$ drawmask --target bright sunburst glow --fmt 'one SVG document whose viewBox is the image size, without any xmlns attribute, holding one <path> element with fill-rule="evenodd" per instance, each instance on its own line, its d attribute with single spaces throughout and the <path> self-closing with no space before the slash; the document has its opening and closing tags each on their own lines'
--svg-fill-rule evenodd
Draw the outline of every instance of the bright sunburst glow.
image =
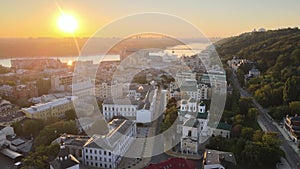
<svg viewBox="0 0 300 169">
<path fill-rule="evenodd" d="M 67 63 L 68 66 L 72 66 L 73 62 L 72 60 L 69 60 Z"/>
<path fill-rule="evenodd" d="M 74 33 L 78 26 L 77 20 L 71 15 L 67 14 L 63 14 L 59 17 L 58 21 L 58 25 L 61 30 L 68 33 Z"/>
</svg>

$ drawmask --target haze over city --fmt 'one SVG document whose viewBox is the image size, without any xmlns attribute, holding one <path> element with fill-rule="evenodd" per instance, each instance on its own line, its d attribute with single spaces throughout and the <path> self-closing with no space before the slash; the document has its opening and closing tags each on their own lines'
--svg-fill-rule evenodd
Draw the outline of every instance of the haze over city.
<svg viewBox="0 0 300 169">
<path fill-rule="evenodd" d="M 87 169 L 91 168 L 108 169 L 217 169 L 300 169 L 300 27 L 300 0 L 172 0 L 110 0 L 0 0 L 0 169 Z"/>
<path fill-rule="evenodd" d="M 81 1 L 63 0 L 49 0 L 41 1 L 29 0 L 25 1 L 9 0 L 2 0 L 0 8 L 0 18 L 1 22 L 0 37 L 68 37 L 72 35 L 62 32 L 57 25 L 57 21 L 62 13 L 67 13 L 73 16 L 78 22 L 78 27 L 76 31 L 76 36 L 81 37 L 90 37 L 100 28 L 118 18 L 137 13 L 148 12 L 159 12 L 171 14 L 185 19 L 199 28 L 207 37 L 226 37 L 235 35 L 263 27 L 267 29 L 274 29 L 299 26 L 299 18 L 300 12 L 298 8 L 300 4 L 299 0 L 288 0 L 284 1 L 278 0 L 254 0 L 250 1 L 230 0 L 215 0 L 161 1 L 157 0 L 151 1 L 144 1 L 134 0 L 129 2 L 121 0 L 112 1 L 96 0 Z"/>
</svg>

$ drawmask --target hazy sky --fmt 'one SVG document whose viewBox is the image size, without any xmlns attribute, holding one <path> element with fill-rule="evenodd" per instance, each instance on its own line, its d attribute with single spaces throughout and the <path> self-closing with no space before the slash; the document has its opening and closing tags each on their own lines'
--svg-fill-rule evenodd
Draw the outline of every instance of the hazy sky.
<svg viewBox="0 0 300 169">
<path fill-rule="evenodd" d="M 103 26 L 118 18 L 137 13 L 144 12 L 160 12 L 167 13 L 178 16 L 185 19 L 195 25 L 206 35 L 212 37 L 223 37 L 235 35 L 261 27 L 272 29 L 300 26 L 300 0 L 56 0 L 0 0 L 0 37 L 59 37 L 68 36 L 60 31 L 57 27 L 57 19 L 60 14 L 59 5 L 65 13 L 70 13 L 77 18 L 79 25 L 76 35 L 80 37 L 88 37 L 92 35 Z"/>
</svg>

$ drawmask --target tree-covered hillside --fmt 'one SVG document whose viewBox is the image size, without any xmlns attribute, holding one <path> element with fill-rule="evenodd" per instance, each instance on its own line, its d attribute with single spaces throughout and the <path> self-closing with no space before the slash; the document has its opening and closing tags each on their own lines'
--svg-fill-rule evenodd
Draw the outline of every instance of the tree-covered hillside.
<svg viewBox="0 0 300 169">
<path fill-rule="evenodd" d="M 296 109 L 300 106 L 300 88 L 299 90 L 300 82 L 300 30 L 297 28 L 288 28 L 286 29 L 272 30 L 264 32 L 255 32 L 245 33 L 238 36 L 224 39 L 216 43 L 216 49 L 222 60 L 225 63 L 234 56 L 250 60 L 256 62 L 256 66 L 261 72 L 261 76 L 252 79 L 246 83 L 244 87 L 253 94 L 258 101 L 265 107 L 271 107 L 271 115 L 277 119 L 280 119 L 287 114 L 293 115 L 297 113 L 300 114 L 300 109 Z M 243 75 L 248 73 L 248 71 L 251 67 L 245 68 L 243 68 L 238 71 L 238 76 L 242 82 Z"/>
</svg>

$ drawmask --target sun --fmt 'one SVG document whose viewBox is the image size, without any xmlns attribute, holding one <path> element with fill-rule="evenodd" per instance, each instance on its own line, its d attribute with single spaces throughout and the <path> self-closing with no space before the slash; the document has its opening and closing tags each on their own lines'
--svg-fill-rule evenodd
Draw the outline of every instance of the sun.
<svg viewBox="0 0 300 169">
<path fill-rule="evenodd" d="M 74 33 L 76 30 L 78 26 L 78 23 L 76 19 L 72 15 L 68 14 L 62 14 L 58 19 L 57 23 L 59 27 L 63 32 L 70 33 Z"/>
<path fill-rule="evenodd" d="M 72 66 L 73 65 L 73 61 L 72 60 L 68 60 L 67 64 L 68 66 Z"/>
</svg>

